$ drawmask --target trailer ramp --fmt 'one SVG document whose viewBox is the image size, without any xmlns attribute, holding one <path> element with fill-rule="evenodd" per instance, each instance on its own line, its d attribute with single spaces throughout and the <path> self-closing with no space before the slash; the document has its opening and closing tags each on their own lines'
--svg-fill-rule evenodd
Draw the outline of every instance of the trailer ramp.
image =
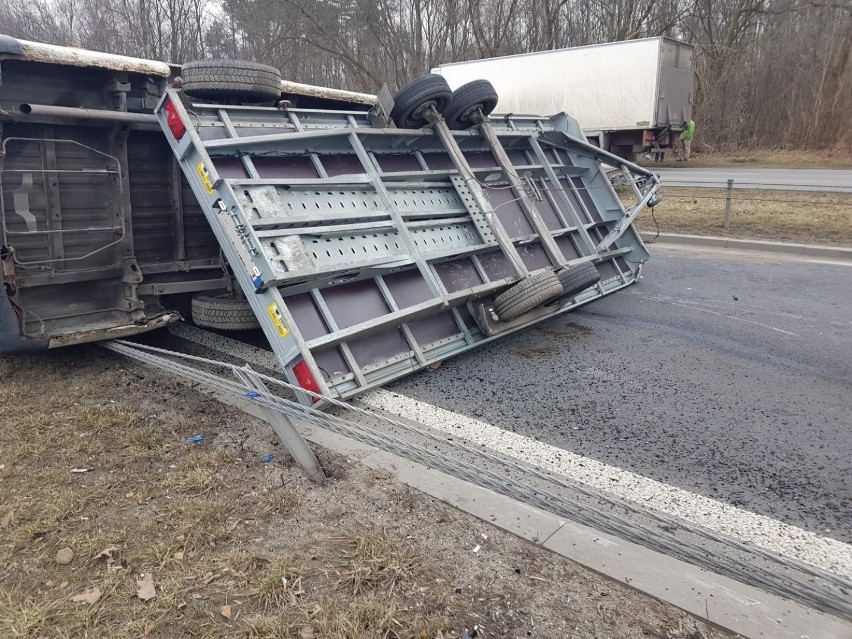
<svg viewBox="0 0 852 639">
<path fill-rule="evenodd" d="M 648 254 L 632 227 L 618 224 L 628 215 L 601 169 L 600 152 L 571 135 L 581 135 L 575 121 L 562 115 L 551 118 L 509 117 L 493 122 L 488 137 L 478 130 L 450 132 L 442 122 L 419 129 L 382 128 L 369 113 L 192 103 L 178 90 L 168 88 L 154 112 L 289 382 L 328 397 L 347 398 L 634 283 Z M 587 262 L 596 265 L 601 281 L 574 297 L 557 300 L 510 321 L 501 321 L 493 311 L 494 297 L 525 277 Z M 602 251 L 597 248 L 615 229 L 617 235 Z M 300 400 L 309 404 L 317 399 L 305 394 Z"/>
</svg>

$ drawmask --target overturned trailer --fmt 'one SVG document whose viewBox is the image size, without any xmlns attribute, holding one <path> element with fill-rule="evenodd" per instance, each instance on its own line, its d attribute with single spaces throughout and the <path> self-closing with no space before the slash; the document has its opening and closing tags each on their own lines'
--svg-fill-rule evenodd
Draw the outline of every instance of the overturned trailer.
<svg viewBox="0 0 852 639">
<path fill-rule="evenodd" d="M 56 48 L 46 60 L 41 45 L 0 39 L 0 116 L 2 120 L 2 262 L 6 294 L 0 302 L 0 350 L 6 352 L 56 346 L 142 332 L 179 320 L 191 304 L 206 325 L 236 329 L 260 325 L 290 382 L 331 397 L 349 397 L 634 283 L 648 254 L 630 223 L 642 208 L 656 199 L 656 176 L 588 145 L 575 121 L 567 115 L 488 118 L 497 99 L 488 83 L 473 83 L 452 93 L 441 78 L 427 75 L 400 91 L 394 100 L 281 82 L 274 68 L 212 60 L 186 65 L 182 71 L 165 64 Z M 600 167 L 602 159 L 619 167 L 632 183 L 637 202 L 625 210 Z M 185 79 L 177 89 L 168 80 L 178 73 Z"/>
</svg>

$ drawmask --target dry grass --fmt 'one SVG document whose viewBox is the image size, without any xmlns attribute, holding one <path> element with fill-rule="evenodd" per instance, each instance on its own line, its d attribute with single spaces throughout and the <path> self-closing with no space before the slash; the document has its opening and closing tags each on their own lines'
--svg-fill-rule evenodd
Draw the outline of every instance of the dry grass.
<svg viewBox="0 0 852 639">
<path fill-rule="evenodd" d="M 302 578 L 305 572 L 305 568 L 297 558 L 290 556 L 281 557 L 253 558 L 246 573 L 247 577 L 245 583 L 245 596 L 255 598 L 264 612 L 270 612 L 288 605 L 296 607 L 299 603 L 299 598 L 306 593 L 302 586 Z"/>
<path fill-rule="evenodd" d="M 812 244 L 828 244 L 852 247 L 852 194 L 734 189 L 733 193 L 731 223 L 727 231 L 723 228 L 725 209 L 725 189 L 665 188 L 661 189 L 662 201 L 653 211 L 661 232 L 737 237 Z M 643 211 L 637 220 L 638 228 L 645 231 L 654 231 L 656 227 L 649 211 Z"/>
<path fill-rule="evenodd" d="M 447 628 L 445 615 L 423 615 L 423 597 L 413 598 L 415 553 L 394 535 L 369 530 L 320 540 L 322 560 L 309 568 L 294 551 L 277 552 L 255 547 L 282 523 L 299 512 L 303 490 L 283 475 L 272 485 L 263 485 L 260 474 L 272 468 L 251 458 L 251 465 L 235 450 L 188 444 L 187 437 L 203 429 L 191 416 L 154 403 L 146 408 L 140 396 L 126 402 L 120 389 L 112 388 L 109 368 L 86 380 L 50 356 L 0 360 L 0 537 L 0 637 L 139 638 L 149 629 L 152 637 L 296 637 L 308 625 L 324 638 L 415 637 L 422 628 Z M 158 596 L 146 603 L 136 597 L 138 575 L 152 572 Z M 90 588 L 99 588 L 102 597 L 94 604 L 72 603 L 70 597 Z M 55 557 L 60 548 L 70 548 L 75 555 L 70 566 L 56 565 Z M 445 599 L 432 597 L 425 608 L 446 611 Z M 218 612 L 227 603 L 236 611 L 229 621 Z"/>
<path fill-rule="evenodd" d="M 403 542 L 380 531 L 369 530 L 353 533 L 340 539 L 342 546 L 340 560 L 335 567 L 335 571 L 339 576 L 338 584 L 352 591 L 353 595 L 361 595 L 372 592 L 380 591 L 391 593 L 399 582 L 409 576 L 412 570 L 420 561 L 411 547 Z"/>
<path fill-rule="evenodd" d="M 782 167 L 787 168 L 852 168 L 852 147 L 821 151 L 798 151 L 770 150 L 740 151 L 727 153 L 704 150 L 694 144 L 693 155 L 687 164 L 670 159 L 662 163 L 644 161 L 640 155 L 640 164 L 651 167 L 731 167 L 764 168 Z"/>
</svg>

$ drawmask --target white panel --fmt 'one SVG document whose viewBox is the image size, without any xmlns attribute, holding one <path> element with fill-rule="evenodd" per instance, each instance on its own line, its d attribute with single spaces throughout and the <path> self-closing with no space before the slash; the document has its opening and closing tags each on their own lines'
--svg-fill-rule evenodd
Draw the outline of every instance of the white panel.
<svg viewBox="0 0 852 639">
<path fill-rule="evenodd" d="M 645 128 L 654 125 L 659 61 L 660 38 L 645 39 L 443 65 L 432 71 L 444 76 L 453 89 L 469 81 L 482 78 L 492 82 L 500 97 L 496 111 L 503 113 L 550 115 L 564 111 L 578 120 L 585 131 Z"/>
</svg>

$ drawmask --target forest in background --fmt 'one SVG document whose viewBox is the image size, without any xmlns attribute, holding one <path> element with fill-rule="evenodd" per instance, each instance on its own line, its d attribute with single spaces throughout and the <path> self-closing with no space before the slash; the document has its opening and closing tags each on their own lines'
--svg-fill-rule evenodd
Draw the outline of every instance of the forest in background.
<svg viewBox="0 0 852 639">
<path fill-rule="evenodd" d="M 384 82 L 394 89 L 440 63 L 662 35 L 697 45 L 694 111 L 701 143 L 720 149 L 767 148 L 820 149 L 850 147 L 852 137 L 852 0 L 32 0 L 0 3 L 0 32 L 19 38 L 175 62 L 214 57 L 253 59 L 279 67 L 286 79 L 374 93 Z"/>
</svg>

